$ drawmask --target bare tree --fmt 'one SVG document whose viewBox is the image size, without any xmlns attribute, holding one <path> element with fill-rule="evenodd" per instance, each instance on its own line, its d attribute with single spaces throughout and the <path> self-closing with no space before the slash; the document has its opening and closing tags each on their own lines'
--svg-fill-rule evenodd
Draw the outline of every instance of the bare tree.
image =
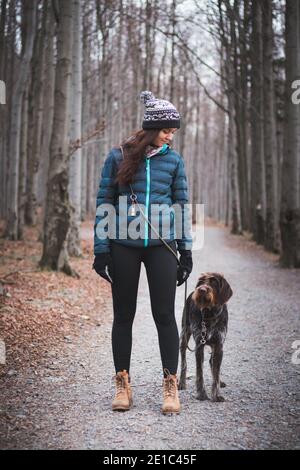
<svg viewBox="0 0 300 470">
<path fill-rule="evenodd" d="M 75 274 L 69 264 L 66 246 L 66 238 L 70 223 L 70 208 L 68 188 L 69 178 L 68 168 L 69 162 L 68 135 L 70 91 L 70 87 L 72 64 L 73 1 L 67 1 L 61 0 L 58 4 L 59 8 L 58 15 L 59 20 L 57 36 L 57 60 L 55 76 L 55 91 L 53 124 L 50 148 L 50 161 L 44 228 L 43 254 L 40 263 L 41 267 L 64 271 L 68 274 Z"/>
<path fill-rule="evenodd" d="M 251 213 L 250 231 L 252 231 L 254 240 L 260 244 L 264 244 L 265 212 L 266 205 L 265 196 L 265 177 L 264 154 L 263 117 L 263 68 L 262 45 L 262 4 L 260 0 L 252 0 L 252 25 L 251 48 L 251 108 L 250 113 L 251 135 Z"/>
<path fill-rule="evenodd" d="M 274 102 L 275 100 L 274 91 L 273 60 L 273 35 L 272 16 L 273 0 L 265 0 L 262 4 L 263 40 L 263 74 L 264 78 L 263 83 L 264 109 L 264 151 L 265 165 L 266 187 L 266 212 L 264 247 L 273 252 L 277 247 L 278 226 L 277 171 L 277 162 L 276 129 Z"/>
<path fill-rule="evenodd" d="M 21 126 L 23 96 L 25 89 L 29 74 L 30 61 L 32 56 L 36 25 L 37 5 L 37 1 L 29 2 L 23 1 L 23 12 L 25 24 L 26 38 L 23 48 L 19 74 L 13 90 L 11 110 L 12 109 L 9 141 L 10 163 L 9 167 L 8 206 L 8 218 L 6 230 L 6 237 L 16 241 L 19 237 L 18 225 L 19 221 L 18 216 L 19 172 L 20 156 Z"/>
<path fill-rule="evenodd" d="M 287 0 L 286 7 L 286 80 L 285 113 L 284 148 L 282 175 L 282 187 L 285 189 L 282 191 L 280 221 L 282 245 L 281 264 L 286 267 L 300 267 L 300 189 L 299 185 L 300 155 L 300 108 L 299 97 L 297 101 L 292 96 L 295 91 L 294 83 L 300 76 L 300 2 L 296 2 L 292 0 Z"/>
<path fill-rule="evenodd" d="M 176 61 L 175 54 L 176 50 L 175 45 L 176 39 L 175 35 L 176 29 L 176 12 L 177 0 L 172 0 L 171 13 L 170 15 L 171 19 L 172 34 L 171 51 L 171 61 L 170 82 L 170 100 L 173 101 L 174 99 L 174 93 L 175 73 L 175 69 Z"/>
<path fill-rule="evenodd" d="M 29 95 L 29 118 L 28 140 L 27 144 L 28 148 L 27 157 L 27 174 L 25 220 L 28 225 L 36 225 L 37 221 L 37 203 L 38 181 L 38 172 L 41 156 L 42 125 L 43 117 L 43 92 L 45 68 L 46 49 L 44 46 L 48 10 L 47 9 L 47 0 L 43 0 L 41 15 L 42 15 L 42 24 L 40 29 L 38 29 L 36 36 L 33 55 L 31 63 L 31 75 L 32 77 Z"/>
<path fill-rule="evenodd" d="M 6 164 L 7 158 L 6 145 L 7 117 L 8 113 L 7 110 L 7 105 L 0 104 L 1 109 L 0 116 L 0 127 L 1 131 L 0 136 L 0 156 L 1 154 L 0 163 L 0 199 L 2 202 L 0 205 L 0 217 L 3 217 L 5 213 L 6 189 Z M 7 0 L 3 0 L 1 3 L 0 22 L 0 79 L 6 84 L 6 75 L 5 71 L 6 59 L 6 49 L 7 49 L 5 33 L 5 27 L 7 20 Z"/>
<path fill-rule="evenodd" d="M 231 232 L 239 235 L 242 231 L 241 210 L 238 171 L 238 155 L 237 136 L 236 97 L 235 93 L 236 87 L 236 77 L 234 68 L 235 58 L 235 34 L 234 11 L 228 0 L 225 0 L 226 23 L 225 24 L 223 2 L 219 0 L 219 11 L 220 31 L 224 58 L 223 60 L 224 64 L 223 68 L 225 72 L 225 77 L 226 91 L 228 107 L 228 134 L 227 145 L 229 172 L 231 196 Z"/>
<path fill-rule="evenodd" d="M 71 125 L 70 134 L 71 142 L 76 142 L 80 143 L 81 137 L 82 105 L 82 38 L 81 15 L 81 4 L 80 0 L 73 0 L 74 15 L 73 26 L 73 46 L 72 69 L 72 96 L 70 121 Z M 82 151 L 80 145 L 72 154 L 70 160 L 70 200 L 73 208 L 70 227 L 68 235 L 68 252 L 70 255 L 81 256 L 80 239 L 81 205 L 82 159 Z"/>
<path fill-rule="evenodd" d="M 39 185 L 38 192 L 38 200 L 43 209 L 42 214 L 45 214 L 46 191 L 49 165 L 50 141 L 52 132 L 54 105 L 55 66 L 54 45 L 54 40 L 56 28 L 56 23 L 52 6 L 52 0 L 47 0 L 47 19 L 44 46 L 46 50 L 45 65 L 45 78 L 46 86 L 43 87 L 43 117 L 41 143 L 41 159 L 38 176 Z"/>
</svg>

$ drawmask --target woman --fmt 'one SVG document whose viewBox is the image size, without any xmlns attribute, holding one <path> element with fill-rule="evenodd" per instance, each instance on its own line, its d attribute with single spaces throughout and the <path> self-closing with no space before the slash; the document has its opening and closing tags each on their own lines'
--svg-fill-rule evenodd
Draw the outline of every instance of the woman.
<svg viewBox="0 0 300 470">
<path fill-rule="evenodd" d="M 112 410 L 128 410 L 132 405 L 132 394 L 129 375 L 132 340 L 132 326 L 135 314 L 141 262 L 145 265 L 149 287 L 152 313 L 157 328 L 163 373 L 163 413 L 179 413 L 180 407 L 177 386 L 177 373 L 179 346 L 179 337 L 174 312 L 176 285 L 181 285 L 188 277 L 192 269 L 192 244 L 186 203 L 188 203 L 187 182 L 183 159 L 170 146 L 175 132 L 180 126 L 180 116 L 173 104 L 165 100 L 156 99 L 150 91 L 141 92 L 141 98 L 145 104 L 145 111 L 142 129 L 123 142 L 121 147 L 112 149 L 104 163 L 97 198 L 97 211 L 94 230 L 94 250 L 95 258 L 93 267 L 99 275 L 111 283 L 114 318 L 112 330 L 112 346 L 115 369 L 116 394 L 112 404 Z M 101 231 L 111 205 L 114 209 L 108 218 L 109 232 Z M 161 214 L 153 210 L 158 204 L 163 204 Z M 163 236 L 163 231 L 168 221 L 170 227 L 167 235 Z M 180 254 L 180 265 L 177 270 L 176 249 Z M 171 205 L 180 209 L 180 214 L 171 210 Z M 166 241 L 171 250 L 164 245 L 157 233 Z M 148 220 L 154 228 L 149 225 Z"/>
</svg>

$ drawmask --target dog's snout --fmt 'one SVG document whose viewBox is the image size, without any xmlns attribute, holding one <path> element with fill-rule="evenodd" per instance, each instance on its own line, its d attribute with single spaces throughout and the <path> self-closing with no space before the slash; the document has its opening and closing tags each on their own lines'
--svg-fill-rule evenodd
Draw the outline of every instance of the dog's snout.
<svg viewBox="0 0 300 470">
<path fill-rule="evenodd" d="M 199 292 L 203 293 L 207 293 L 211 290 L 209 286 L 205 284 L 203 286 L 202 284 L 199 288 Z"/>
</svg>

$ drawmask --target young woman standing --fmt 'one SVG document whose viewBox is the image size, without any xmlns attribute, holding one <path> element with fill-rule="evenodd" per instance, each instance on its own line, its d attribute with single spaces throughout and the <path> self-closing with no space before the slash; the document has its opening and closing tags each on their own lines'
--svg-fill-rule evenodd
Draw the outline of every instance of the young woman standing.
<svg viewBox="0 0 300 470">
<path fill-rule="evenodd" d="M 138 286 L 142 261 L 145 266 L 149 286 L 152 314 L 157 328 L 163 375 L 163 413 L 179 413 L 180 407 L 177 385 L 177 373 L 179 349 L 179 336 L 174 311 L 176 287 L 184 283 L 192 270 L 192 242 L 187 208 L 188 198 L 187 178 L 182 157 L 170 147 L 175 131 L 180 127 L 180 116 L 173 104 L 166 100 L 156 99 L 150 91 L 141 92 L 141 98 L 145 105 L 145 111 L 142 128 L 124 141 L 120 147 L 111 150 L 104 164 L 97 197 L 97 210 L 94 231 L 94 250 L 95 258 L 93 267 L 99 275 L 111 283 L 114 317 L 112 329 L 112 346 L 115 369 L 116 394 L 112 404 L 112 409 L 122 411 L 129 410 L 132 405 L 132 393 L 129 373 L 132 342 L 132 327 L 136 309 Z M 108 212 L 102 211 L 108 204 L 113 207 L 115 214 L 110 220 L 115 227 L 105 234 L 99 230 Z M 164 204 L 162 214 L 152 210 L 156 204 Z M 180 208 L 180 217 L 168 209 L 175 205 Z M 131 229 L 139 219 L 139 236 Z M 166 237 L 163 232 L 166 222 L 169 229 Z M 178 250 L 180 254 L 179 267 L 175 256 Z M 124 200 L 125 202 L 125 233 L 124 230 Z M 165 246 L 158 234 L 162 237 L 169 247 Z M 142 223 L 139 208 L 143 212 Z"/>
</svg>

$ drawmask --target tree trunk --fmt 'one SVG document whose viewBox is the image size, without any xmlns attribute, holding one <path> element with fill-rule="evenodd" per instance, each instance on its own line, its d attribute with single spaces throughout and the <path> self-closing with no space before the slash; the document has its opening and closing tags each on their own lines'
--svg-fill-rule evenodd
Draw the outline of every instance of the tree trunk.
<svg viewBox="0 0 300 470">
<path fill-rule="evenodd" d="M 82 38 L 81 15 L 81 4 L 80 0 L 73 0 L 74 11 L 73 32 L 72 88 L 71 124 L 70 136 L 71 142 L 81 141 L 81 128 L 82 106 Z M 81 173 L 82 165 L 82 150 L 80 146 L 71 156 L 70 161 L 70 200 L 74 210 L 68 235 L 68 253 L 72 256 L 81 256 L 80 237 L 81 209 L 81 195 L 82 177 Z"/>
<path fill-rule="evenodd" d="M 54 270 L 60 270 L 72 275 L 75 274 L 69 264 L 66 246 L 66 239 L 69 228 L 71 207 L 70 207 L 68 190 L 69 176 L 68 172 L 69 160 L 68 135 L 68 127 L 70 91 L 70 85 L 72 65 L 72 20 L 73 6 L 72 1 L 61 1 L 59 4 L 59 21 L 57 37 L 57 60 L 55 78 L 55 91 L 53 124 L 50 148 L 50 161 L 44 228 L 44 235 L 43 252 L 40 264 L 41 268 L 48 268 Z"/>
<path fill-rule="evenodd" d="M 18 205 L 19 209 L 18 222 L 18 239 L 23 239 L 23 233 L 25 222 L 25 215 L 26 193 L 26 182 L 27 154 L 27 148 L 28 126 L 28 90 L 26 90 L 23 95 L 22 114 L 22 125 L 20 139 L 20 161 L 19 174 Z"/>
<path fill-rule="evenodd" d="M 54 40 L 56 25 L 52 5 L 52 0 L 47 0 L 47 17 L 46 30 L 45 47 L 46 51 L 45 62 L 45 68 L 47 75 L 47 85 L 44 89 L 43 104 L 43 115 L 41 145 L 42 150 L 41 155 L 42 162 L 39 168 L 39 172 L 38 176 L 40 183 L 38 195 L 38 200 L 42 205 L 43 208 L 42 213 L 44 218 L 45 213 L 46 193 L 49 165 L 50 142 L 52 131 L 54 107 L 54 96 L 55 74 Z"/>
<path fill-rule="evenodd" d="M 240 209 L 240 203 L 238 185 L 239 183 L 238 178 L 237 159 L 236 136 L 236 123 L 234 105 L 234 98 L 232 90 L 232 87 L 229 87 L 228 98 L 229 119 L 228 128 L 228 137 L 227 148 L 228 154 L 229 172 L 231 187 L 231 233 L 236 234 L 242 234 L 241 214 Z M 227 65 L 230 69 L 231 64 Z M 233 76 L 233 71 L 231 73 Z"/>
<path fill-rule="evenodd" d="M 277 234 L 278 230 L 278 220 L 277 213 L 278 209 L 277 200 L 277 166 L 276 131 L 274 101 L 273 58 L 273 39 L 272 16 L 273 0 L 265 0 L 262 4 L 263 34 L 263 61 L 264 79 L 263 83 L 264 99 L 264 150 L 266 174 L 266 220 L 264 245 L 267 250 L 271 251 L 275 251 L 276 247 Z"/>
<path fill-rule="evenodd" d="M 237 125 L 239 140 L 239 185 L 240 189 L 242 228 L 249 231 L 249 179 L 248 156 L 248 80 L 248 54 L 246 40 L 248 34 L 249 0 L 244 0 L 243 5 L 243 17 L 238 12 L 238 7 L 236 10 L 236 15 L 238 19 L 239 47 L 239 51 L 237 61 L 240 70 L 238 75 L 239 91 L 240 95 L 238 100 L 239 108 L 239 117 Z"/>
<path fill-rule="evenodd" d="M 193 161 L 191 165 L 193 169 L 193 187 L 192 185 L 193 190 L 191 198 L 193 206 L 192 219 L 192 223 L 196 223 L 196 214 L 197 216 L 196 208 L 196 204 L 200 204 L 199 178 L 199 167 L 200 169 L 199 161 L 201 152 L 200 151 L 200 132 L 199 125 L 196 125 L 195 145 L 194 148 L 194 156 Z M 200 90 L 197 90 L 196 117 L 196 124 L 200 123 L 200 112 L 201 108 L 200 103 Z"/>
<path fill-rule="evenodd" d="M 174 98 L 174 94 L 175 72 L 175 42 L 176 20 L 176 14 L 177 0 L 172 0 L 171 13 L 172 33 L 171 54 L 171 62 L 170 83 L 170 101 L 173 102 Z"/>
<path fill-rule="evenodd" d="M 179 150 L 180 154 L 184 156 L 185 152 L 186 134 L 186 130 L 187 126 L 186 123 L 188 112 L 188 80 L 189 70 L 185 62 L 185 58 L 183 58 L 182 71 L 181 75 L 183 78 L 182 88 L 180 93 L 179 102 L 179 108 L 183 117 L 181 123 L 181 127 L 179 135 L 180 139 L 180 143 Z"/>
<path fill-rule="evenodd" d="M 33 109 L 33 115 L 32 124 L 33 128 L 31 133 L 32 135 L 31 150 L 28 154 L 27 188 L 26 189 L 27 199 L 25 211 L 25 220 L 28 225 L 36 225 L 37 219 L 37 203 L 38 181 L 38 172 L 41 156 L 42 121 L 43 117 L 43 92 L 45 68 L 45 60 L 46 48 L 44 47 L 46 30 L 47 14 L 47 0 L 43 0 L 42 25 L 41 30 L 37 33 L 36 42 L 32 63 L 32 75 L 31 98 Z"/>
<path fill-rule="evenodd" d="M 24 14 L 26 18 L 26 40 L 20 66 L 20 71 L 14 89 L 12 100 L 12 111 L 9 141 L 10 157 L 8 195 L 8 218 L 6 230 L 6 237 L 12 240 L 18 240 L 18 197 L 19 175 L 21 124 L 23 95 L 26 88 L 26 83 L 28 79 L 30 63 L 33 50 L 34 38 L 36 27 L 36 19 L 37 13 L 36 8 L 37 4 L 34 2 L 24 2 Z"/>
<path fill-rule="evenodd" d="M 254 240 L 259 244 L 264 244 L 265 210 L 266 205 L 265 194 L 265 177 L 264 154 L 263 117 L 263 68 L 262 45 L 262 5 L 260 0 L 252 0 L 252 19 L 251 56 L 251 110 L 250 114 L 251 132 L 251 215 L 250 230 L 252 231 Z"/>
<path fill-rule="evenodd" d="M 149 88 L 149 81 L 150 61 L 150 50 L 152 46 L 150 38 L 151 31 L 152 9 L 152 4 L 151 0 L 146 0 L 145 11 L 145 54 L 143 72 L 143 90 L 148 90 Z"/>
<path fill-rule="evenodd" d="M 1 5 L 0 27 L 0 79 L 3 80 L 4 74 L 5 53 L 5 33 L 4 35 L 5 30 L 6 18 L 6 14 L 7 0 L 2 0 Z"/>
<path fill-rule="evenodd" d="M 15 83 L 16 57 L 15 50 L 15 46 L 17 39 L 15 10 L 16 6 L 16 0 L 11 0 L 8 7 L 7 36 L 7 49 L 5 59 L 4 77 L 5 79 L 7 89 L 14 89 Z M 13 93 L 8 93 L 6 96 L 6 104 L 4 108 L 3 117 L 4 123 L 3 130 L 5 134 L 4 151 L 3 156 L 4 160 L 3 164 L 4 176 L 2 194 L 3 192 L 3 199 L 1 199 L 4 216 L 7 219 L 9 211 L 9 206 L 8 202 L 9 198 L 9 181 L 10 151 L 9 147 L 10 143 L 10 137 L 12 118 Z M 22 51 L 24 51 L 25 44 L 23 41 L 22 46 Z"/>
<path fill-rule="evenodd" d="M 6 215 L 5 212 L 6 186 L 6 163 L 7 159 L 6 146 L 6 140 L 7 118 L 8 113 L 7 108 L 7 104 L 4 105 L 1 101 L 1 96 L 0 99 L 0 127 L 1 131 L 0 136 L 0 201 L 0 218 L 2 218 Z M 1 3 L 0 30 L 0 80 L 6 84 L 6 73 L 5 69 L 6 61 L 6 47 L 5 34 L 6 14 L 7 0 L 3 0 Z M 7 101 L 5 98 L 5 102 Z"/>
<path fill-rule="evenodd" d="M 242 234 L 240 195 L 238 173 L 238 156 L 237 123 L 236 110 L 237 112 L 236 99 L 236 80 L 234 66 L 235 53 L 234 46 L 235 38 L 234 27 L 235 29 L 233 12 L 229 1 L 225 0 L 226 8 L 229 19 L 228 34 L 225 30 L 221 5 L 221 0 L 219 4 L 220 23 L 222 34 L 222 39 L 225 55 L 224 65 L 226 80 L 226 89 L 228 108 L 228 135 L 227 140 L 228 164 L 230 183 L 231 234 Z M 227 39 L 230 38 L 231 42 Z"/>
<path fill-rule="evenodd" d="M 282 193 L 280 219 L 282 249 L 280 261 L 283 266 L 293 268 L 300 268 L 300 189 L 299 185 L 300 125 L 300 103 L 294 102 L 292 95 L 294 92 L 293 82 L 300 78 L 300 1 L 287 0 L 286 7 L 286 85 L 285 108 L 284 151 L 282 173 Z"/>
<path fill-rule="evenodd" d="M 88 6 L 86 3 L 83 7 L 83 23 L 82 40 L 83 44 L 82 71 L 82 113 L 81 132 L 83 136 L 87 135 L 92 117 L 92 110 L 91 103 L 92 99 L 91 82 L 90 78 L 92 70 L 91 63 L 91 41 L 88 34 L 89 32 L 90 22 L 89 20 L 90 16 L 85 12 Z M 94 194 L 93 177 L 90 177 L 89 172 L 89 157 L 92 152 L 93 144 L 85 143 L 82 148 L 82 181 L 81 204 L 81 220 L 83 220 L 87 217 L 89 208 L 88 194 L 90 190 Z M 117 64 L 121 67 L 121 63 Z"/>
</svg>

